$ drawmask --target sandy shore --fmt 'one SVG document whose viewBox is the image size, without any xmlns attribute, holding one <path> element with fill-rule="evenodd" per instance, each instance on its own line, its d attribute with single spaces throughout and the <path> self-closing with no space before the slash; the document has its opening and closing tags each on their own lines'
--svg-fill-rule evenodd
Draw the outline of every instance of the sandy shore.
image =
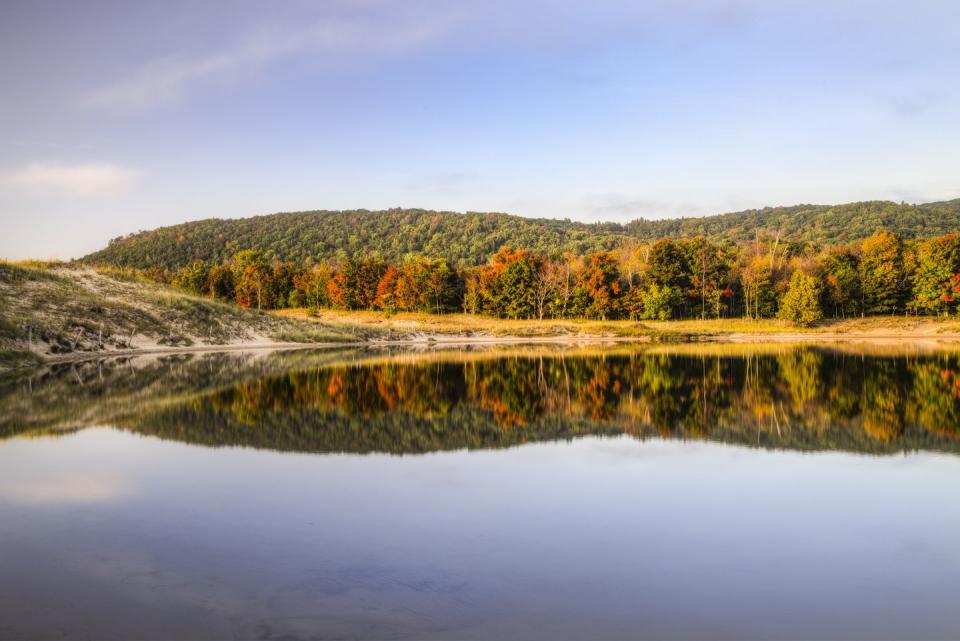
<svg viewBox="0 0 960 641">
<path fill-rule="evenodd" d="M 274 342 L 258 340 L 244 341 L 221 345 L 203 345 L 180 347 L 151 346 L 138 349 L 97 351 L 44 356 L 42 362 L 52 364 L 106 358 L 199 353 L 269 351 L 309 349 L 343 349 L 369 347 L 422 349 L 535 344 L 555 345 L 628 344 L 726 343 L 731 344 L 862 344 L 876 346 L 910 346 L 921 349 L 934 349 L 940 346 L 960 345 L 960 333 L 936 333 L 912 330 L 888 331 L 839 332 L 821 331 L 784 332 L 776 333 L 765 332 L 755 333 L 745 332 L 624 336 L 593 334 L 542 336 L 496 335 L 478 335 L 468 336 L 440 333 L 423 333 L 412 337 L 389 340 L 373 340 L 349 342 L 324 342 L 308 343 Z"/>
</svg>

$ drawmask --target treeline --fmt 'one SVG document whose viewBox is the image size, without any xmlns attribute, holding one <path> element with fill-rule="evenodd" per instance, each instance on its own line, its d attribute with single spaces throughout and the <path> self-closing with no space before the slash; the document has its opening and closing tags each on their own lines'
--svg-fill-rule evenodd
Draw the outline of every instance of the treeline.
<svg viewBox="0 0 960 641">
<path fill-rule="evenodd" d="M 746 242 L 769 230 L 779 230 L 783 237 L 818 247 L 861 241 L 878 229 L 888 229 L 906 239 L 929 238 L 960 229 L 960 199 L 919 205 L 881 201 L 858 202 L 840 205 L 805 205 L 765 208 L 703 217 L 588 224 L 570 220 L 534 219 L 500 213 L 462 213 L 409 209 L 293 212 L 237 219 L 209 219 L 160 228 L 113 239 L 107 247 L 83 259 L 87 262 L 135 269 L 162 268 L 177 270 L 198 259 L 218 264 L 231 259 L 238 251 L 249 249 L 261 251 L 267 259 L 303 263 L 308 260 L 360 260 L 374 255 L 396 265 L 412 254 L 442 258 L 458 269 L 482 265 L 503 246 L 517 247 L 552 256 L 568 252 L 579 256 L 617 249 L 621 244 L 633 241 L 652 242 L 659 238 L 688 239 L 701 236 L 719 241 Z"/>
<path fill-rule="evenodd" d="M 480 267 L 457 269 L 444 259 L 413 255 L 397 265 L 378 258 L 346 259 L 301 265 L 269 260 L 260 252 L 248 249 L 217 265 L 199 260 L 177 271 L 147 270 L 144 274 L 194 293 L 208 295 L 258 309 L 296 307 L 443 313 L 463 312 L 515 319 L 573 318 L 661 320 L 691 318 L 781 318 L 805 326 L 822 318 L 905 313 L 934 315 L 954 312 L 960 297 L 960 236 L 952 234 L 910 244 L 885 229 L 858 243 L 815 250 L 804 244 L 783 242 L 779 236 L 758 237 L 750 243 L 713 242 L 701 237 L 686 241 L 663 239 L 653 243 L 630 242 L 611 252 L 596 252 L 583 256 L 566 253 L 554 256 L 505 246 Z"/>
</svg>

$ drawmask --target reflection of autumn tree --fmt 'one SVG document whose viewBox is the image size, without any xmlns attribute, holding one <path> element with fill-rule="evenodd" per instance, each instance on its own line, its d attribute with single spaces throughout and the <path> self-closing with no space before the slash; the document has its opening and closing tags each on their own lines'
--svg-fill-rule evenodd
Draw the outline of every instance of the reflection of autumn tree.
<svg viewBox="0 0 960 641">
<path fill-rule="evenodd" d="M 823 379 L 821 369 L 823 361 L 822 353 L 811 350 L 792 349 L 777 357 L 781 377 L 786 386 L 789 393 L 793 412 L 800 415 L 808 411 L 807 406 L 820 399 Z"/>
<path fill-rule="evenodd" d="M 921 439 L 958 438 L 960 428 L 960 359 L 953 355 L 915 359 L 862 357 L 809 348 L 785 349 L 776 354 L 728 357 L 640 352 L 623 355 L 554 355 L 433 362 L 383 362 L 365 365 L 335 365 L 249 381 L 190 400 L 168 415 L 177 417 L 175 438 L 190 439 L 190 434 L 209 429 L 206 441 L 290 439 L 319 449 L 373 451 L 425 451 L 462 445 L 487 446 L 588 433 L 627 433 L 644 437 L 653 434 L 802 449 L 846 448 L 869 451 L 925 444 Z M 505 428 L 522 426 L 526 437 Z"/>
<path fill-rule="evenodd" d="M 539 416 L 543 410 L 543 395 L 542 378 L 534 360 L 512 358 L 499 361 L 483 361 L 467 365 L 467 386 L 469 399 L 481 407 L 492 411 L 498 424 L 504 426 L 522 426 Z"/>
<path fill-rule="evenodd" d="M 597 420 L 610 420 L 616 416 L 620 399 L 621 383 L 618 373 L 614 370 L 619 369 L 615 364 L 607 364 L 601 360 L 596 363 L 590 376 L 579 389 L 579 397 L 581 401 L 589 410 L 591 417 Z"/>
<path fill-rule="evenodd" d="M 390 364 L 370 370 L 376 384 L 377 392 L 382 400 L 386 411 L 404 411 L 420 416 L 443 416 L 449 413 L 451 409 L 463 396 L 463 372 L 461 367 L 448 364 L 429 364 L 407 365 Z"/>
<path fill-rule="evenodd" d="M 884 442 L 888 442 L 896 438 L 902 431 L 904 424 L 904 404 L 906 396 L 903 389 L 905 369 L 902 362 L 891 359 L 877 359 L 865 373 L 863 388 L 863 424 L 865 432 L 875 439 Z"/>
<path fill-rule="evenodd" d="M 863 385 L 865 361 L 860 358 L 841 355 L 830 360 L 830 366 L 821 370 L 824 377 L 824 384 L 826 388 L 826 399 L 825 404 L 829 419 L 835 423 L 848 423 L 859 416 L 863 397 Z"/>
<path fill-rule="evenodd" d="M 685 432 L 692 436 L 705 437 L 710 434 L 717 423 L 722 421 L 731 406 L 734 388 L 742 384 L 743 372 L 739 360 L 699 357 L 690 361 L 686 369 L 687 376 L 692 378 L 693 386 L 691 393 L 692 406 L 691 411 L 685 422 Z"/>
<path fill-rule="evenodd" d="M 231 412 L 239 424 L 249 426 L 256 426 L 263 416 L 265 411 L 269 410 L 275 403 L 276 391 L 278 387 L 283 387 L 283 383 L 276 380 L 263 379 L 241 384 L 227 391 L 214 396 L 213 403 L 217 408 Z"/>
<path fill-rule="evenodd" d="M 913 381 L 911 404 L 916 415 L 916 420 L 932 432 L 954 437 L 960 435 L 960 368 L 953 359 L 940 358 L 932 362 L 922 362 L 914 364 L 911 368 Z"/>
<path fill-rule="evenodd" d="M 758 432 L 768 429 L 774 429 L 777 423 L 776 412 L 777 393 L 776 384 L 780 377 L 775 358 L 765 357 L 757 357 L 750 355 L 744 359 L 745 370 L 743 388 L 741 395 L 740 410 L 745 422 L 749 416 L 755 425 L 754 429 Z"/>
<path fill-rule="evenodd" d="M 685 421 L 693 406 L 693 387 L 685 375 L 685 361 L 661 354 L 648 356 L 643 359 L 643 370 L 638 385 L 648 408 L 652 427 L 661 434 L 666 435 L 673 434 Z"/>
</svg>

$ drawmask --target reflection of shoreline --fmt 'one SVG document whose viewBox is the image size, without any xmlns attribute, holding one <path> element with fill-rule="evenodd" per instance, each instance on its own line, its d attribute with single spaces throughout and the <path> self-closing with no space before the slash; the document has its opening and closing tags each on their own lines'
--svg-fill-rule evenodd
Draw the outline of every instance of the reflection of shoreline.
<svg viewBox="0 0 960 641">
<path fill-rule="evenodd" d="M 812 333 L 808 334 L 760 334 L 732 333 L 724 335 L 709 335 L 676 337 L 596 336 L 590 335 L 535 337 L 511 336 L 483 336 L 467 338 L 439 334 L 403 340 L 323 343 L 303 343 L 249 342 L 232 344 L 183 347 L 162 347 L 146 349 L 63 354 L 47 358 L 39 367 L 120 359 L 212 354 L 260 354 L 309 350 L 384 350 L 397 349 L 412 356 L 445 350 L 455 353 L 460 349 L 473 347 L 493 350 L 499 347 L 528 345 L 533 346 L 592 347 L 616 345 L 641 347 L 663 353 L 730 353 L 725 346 L 755 351 L 769 348 L 778 351 L 795 347 L 809 347 L 835 350 L 855 354 L 873 354 L 885 356 L 960 352 L 960 333 L 919 338 L 912 334 L 890 335 Z"/>
<path fill-rule="evenodd" d="M 72 353 L 47 357 L 43 364 L 51 365 L 123 357 L 185 355 L 207 353 L 223 353 L 266 352 L 322 349 L 327 350 L 351 348 L 404 348 L 414 350 L 418 348 L 515 345 L 543 345 L 556 344 L 573 346 L 621 343 L 626 344 L 647 344 L 651 342 L 650 337 L 564 336 L 538 337 L 508 336 L 482 336 L 466 338 L 442 334 L 435 334 L 410 339 L 382 341 L 309 343 L 247 342 L 215 346 L 161 347 L 146 349 Z"/>
</svg>

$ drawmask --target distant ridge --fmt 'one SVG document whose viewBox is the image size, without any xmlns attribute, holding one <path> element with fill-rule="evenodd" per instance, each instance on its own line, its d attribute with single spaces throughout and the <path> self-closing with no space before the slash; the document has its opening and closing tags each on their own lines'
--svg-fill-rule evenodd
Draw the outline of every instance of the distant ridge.
<svg viewBox="0 0 960 641">
<path fill-rule="evenodd" d="M 909 239 L 930 237 L 960 231 L 960 199 L 916 205 L 886 201 L 867 201 L 836 205 L 799 205 L 748 210 L 702 217 L 656 220 L 637 220 L 627 223 L 585 223 L 567 220 L 526 218 L 502 213 L 463 213 L 410 209 L 293 212 L 234 219 L 207 219 L 140 232 L 112 240 L 107 247 L 82 259 L 86 262 L 137 268 L 162 267 L 176 269 L 196 259 L 221 261 L 244 249 L 259 249 L 271 258 L 300 262 L 310 259 L 377 255 L 394 263 L 413 253 L 446 258 L 458 267 L 483 263 L 504 244 L 550 253 L 568 251 L 580 254 L 614 248 L 628 238 L 649 241 L 663 237 L 682 238 L 700 235 L 737 242 L 753 239 L 758 232 L 779 232 L 784 241 L 824 245 L 853 242 L 867 237 L 882 227 Z"/>
</svg>

